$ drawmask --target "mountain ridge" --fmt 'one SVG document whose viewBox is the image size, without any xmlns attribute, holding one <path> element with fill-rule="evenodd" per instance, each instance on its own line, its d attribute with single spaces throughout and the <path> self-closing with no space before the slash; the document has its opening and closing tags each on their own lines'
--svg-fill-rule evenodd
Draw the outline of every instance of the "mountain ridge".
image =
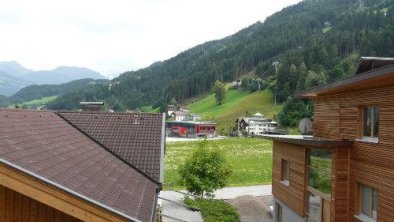
<svg viewBox="0 0 394 222">
<path fill-rule="evenodd" d="M 218 80 L 228 82 L 238 79 L 244 74 L 254 70 L 258 76 L 271 91 L 276 91 L 278 102 L 282 103 L 297 90 L 303 89 L 350 76 L 354 73 L 354 67 L 359 56 L 394 56 L 394 31 L 394 19 L 393 0 L 305 0 L 295 5 L 287 7 L 269 17 L 263 22 L 257 22 L 232 35 L 219 40 L 215 40 L 204 43 L 184 51 L 169 59 L 139 70 L 126 72 L 111 81 L 109 87 L 96 87 L 76 93 L 58 97 L 49 107 L 53 109 L 74 109 L 79 106 L 76 101 L 92 99 L 101 100 L 116 110 L 134 109 L 142 106 L 151 105 L 164 107 L 174 99 L 179 102 L 209 92 L 214 82 Z M 277 64 L 274 69 L 272 64 Z"/>
<path fill-rule="evenodd" d="M 10 96 L 26 86 L 36 84 L 61 84 L 80 79 L 90 78 L 93 79 L 107 79 L 106 77 L 97 72 L 90 69 L 84 67 L 68 66 L 59 66 L 54 69 L 50 70 L 41 70 L 35 71 L 24 67 L 15 61 L 4 61 L 0 63 L 0 77 L 3 81 L 0 84 L 0 95 Z"/>
</svg>

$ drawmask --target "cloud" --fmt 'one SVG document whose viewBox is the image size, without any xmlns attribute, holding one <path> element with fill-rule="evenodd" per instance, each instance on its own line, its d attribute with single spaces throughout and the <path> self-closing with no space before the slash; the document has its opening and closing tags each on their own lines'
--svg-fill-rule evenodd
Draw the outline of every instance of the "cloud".
<svg viewBox="0 0 394 222">
<path fill-rule="evenodd" d="M 61 65 L 69 65 L 82 66 L 94 69 L 106 75 L 115 75 L 121 72 L 145 67 L 156 61 L 167 59 L 182 51 L 204 42 L 224 37 L 267 17 L 275 12 L 288 5 L 296 3 L 300 0 L 280 0 L 268 3 L 260 0 L 229 1 L 219 0 L 214 1 L 204 0 L 114 0 L 108 1 L 94 0 L 70 0 L 64 1 L 42 0 L 29 1 L 11 0 L 1 0 L 0 17 L 0 60 L 15 60 L 30 68 L 37 69 L 49 69 Z"/>
</svg>

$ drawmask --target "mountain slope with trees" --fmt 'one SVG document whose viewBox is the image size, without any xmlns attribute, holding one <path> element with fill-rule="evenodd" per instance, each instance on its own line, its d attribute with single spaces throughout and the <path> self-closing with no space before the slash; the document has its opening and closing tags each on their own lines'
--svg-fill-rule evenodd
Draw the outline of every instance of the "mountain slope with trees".
<svg viewBox="0 0 394 222">
<path fill-rule="evenodd" d="M 56 96 L 85 89 L 96 85 L 103 84 L 107 84 L 110 80 L 104 80 L 84 79 L 80 79 L 57 85 L 56 84 L 36 85 L 31 85 L 24 88 L 19 91 L 13 95 L 7 98 L 8 102 L 12 104 L 17 104 L 29 101 L 36 99 L 40 99 L 44 97 Z"/>
<path fill-rule="evenodd" d="M 163 106 L 173 100 L 180 102 L 210 91 L 217 80 L 225 82 L 229 82 L 240 78 L 247 72 L 254 71 L 264 87 L 270 89 L 276 96 L 278 103 L 286 102 L 289 96 L 296 91 L 350 76 L 354 73 L 355 66 L 360 56 L 393 56 L 394 50 L 393 44 L 394 38 L 394 0 L 305 0 L 293 6 L 288 7 L 266 19 L 265 23 L 258 22 L 224 39 L 208 42 L 187 50 L 168 60 L 155 63 L 146 68 L 135 71 L 127 72 L 114 79 L 106 86 L 101 85 L 58 97 L 50 106 L 53 109 L 76 109 L 80 100 L 103 100 L 111 107 L 116 110 L 133 109 L 147 105 Z"/>
</svg>

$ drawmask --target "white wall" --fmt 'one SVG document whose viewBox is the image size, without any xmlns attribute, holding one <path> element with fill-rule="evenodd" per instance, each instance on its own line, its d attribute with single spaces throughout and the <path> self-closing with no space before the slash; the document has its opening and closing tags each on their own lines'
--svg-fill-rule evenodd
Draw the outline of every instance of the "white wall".
<svg viewBox="0 0 394 222">
<path fill-rule="evenodd" d="M 282 221 L 285 222 L 306 222 L 306 218 L 303 218 L 292 210 L 292 209 L 288 207 L 280 201 L 274 197 L 274 206 L 276 207 L 276 205 L 275 203 L 277 203 L 282 206 Z M 276 209 L 274 209 L 273 218 L 274 216 L 273 221 L 276 222 L 277 220 L 276 215 Z"/>
</svg>

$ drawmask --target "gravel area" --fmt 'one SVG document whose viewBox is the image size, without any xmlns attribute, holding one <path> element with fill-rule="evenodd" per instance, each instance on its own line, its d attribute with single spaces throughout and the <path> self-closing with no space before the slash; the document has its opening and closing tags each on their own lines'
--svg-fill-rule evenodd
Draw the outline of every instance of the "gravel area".
<svg viewBox="0 0 394 222">
<path fill-rule="evenodd" d="M 270 210 L 269 206 L 272 205 L 272 195 L 266 196 L 262 196 L 258 197 L 249 195 L 244 195 L 246 196 L 241 196 L 231 200 L 229 200 L 230 204 L 236 208 L 241 217 L 241 222 L 272 222 L 273 220 L 271 213 L 270 215 Z"/>
</svg>

